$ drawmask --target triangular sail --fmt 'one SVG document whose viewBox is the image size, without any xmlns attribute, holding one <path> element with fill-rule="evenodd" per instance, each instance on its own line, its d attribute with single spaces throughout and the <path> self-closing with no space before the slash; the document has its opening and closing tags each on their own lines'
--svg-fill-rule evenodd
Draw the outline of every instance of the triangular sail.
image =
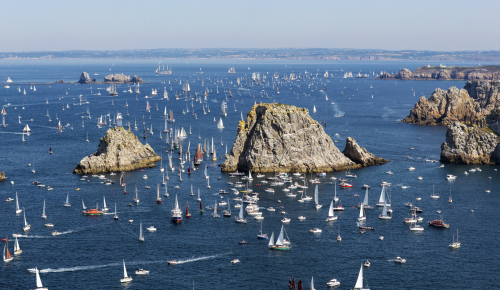
<svg viewBox="0 0 500 290">
<path fill-rule="evenodd" d="M 103 196 L 103 208 L 107 208 L 105 198 L 105 196 Z"/>
<path fill-rule="evenodd" d="M 43 211 L 42 216 L 43 216 L 47 215 L 45 213 L 45 200 L 44 198 Z"/>
<path fill-rule="evenodd" d="M 19 251 L 17 250 L 21 250 L 20 249 L 17 237 L 16 236 L 14 247 L 14 252 Z"/>
<path fill-rule="evenodd" d="M 357 289 L 362 289 L 363 287 L 363 265 L 361 265 L 360 271 L 354 288 Z"/>
<path fill-rule="evenodd" d="M 270 238 L 268 246 L 269 245 L 270 246 L 274 246 L 274 232 L 272 232 L 272 234 Z"/>
<path fill-rule="evenodd" d="M 332 199 L 330 206 L 328 215 L 329 217 L 333 217 L 334 216 L 333 203 L 334 203 Z"/>
<path fill-rule="evenodd" d="M 276 245 L 281 246 L 283 245 L 283 224 L 282 226 L 279 237 L 278 238 L 276 242 Z"/>
<path fill-rule="evenodd" d="M 175 209 L 178 209 L 179 207 L 178 202 L 177 195 L 176 193 L 175 204 Z"/>
<path fill-rule="evenodd" d="M 382 189 L 381 194 L 379 199 L 379 203 L 382 204 L 384 204 L 386 202 L 385 195 L 385 186 L 382 186 Z"/>
<path fill-rule="evenodd" d="M 128 278 L 128 277 L 125 264 L 124 260 L 123 260 L 124 274 L 124 278 Z"/>
<path fill-rule="evenodd" d="M 364 206 L 367 206 L 368 204 L 369 196 L 368 189 L 367 187 L 363 203 Z"/>
<path fill-rule="evenodd" d="M 315 196 L 314 194 L 315 203 L 318 204 L 318 185 L 316 185 L 315 190 Z"/>
<path fill-rule="evenodd" d="M 363 209 L 363 204 L 361 204 L 360 209 L 359 216 L 360 218 L 364 216 Z"/>
<path fill-rule="evenodd" d="M 36 267 L 35 269 L 36 273 L 36 287 L 39 288 L 43 288 L 43 286 L 42 282 L 40 278 L 39 271 Z"/>
<path fill-rule="evenodd" d="M 142 228 L 142 220 L 140 223 L 140 237 L 142 238 L 143 237 Z"/>
<path fill-rule="evenodd" d="M 314 286 L 314 280 L 312 276 L 311 281 L 311 289 L 315 289 Z"/>
<path fill-rule="evenodd" d="M 385 201 L 383 209 L 382 216 L 387 216 L 387 204 Z"/>
<path fill-rule="evenodd" d="M 20 210 L 19 209 L 18 196 L 16 191 L 16 211 Z"/>
<path fill-rule="evenodd" d="M 243 213 L 243 205 L 241 205 L 239 213 L 239 218 L 242 219 L 244 218 Z"/>
</svg>

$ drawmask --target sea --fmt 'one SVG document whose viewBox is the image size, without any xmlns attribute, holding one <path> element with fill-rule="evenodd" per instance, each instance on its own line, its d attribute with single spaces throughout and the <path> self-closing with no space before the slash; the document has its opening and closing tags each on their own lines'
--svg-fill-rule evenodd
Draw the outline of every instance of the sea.
<svg viewBox="0 0 500 290">
<path fill-rule="evenodd" d="M 9 239 L 9 252 L 13 254 L 14 234 L 19 233 L 18 243 L 23 252 L 8 263 L 0 262 L 0 289 L 35 289 L 35 275 L 26 269 L 38 267 L 43 286 L 53 289 L 287 289 L 289 279 L 302 280 L 305 289 L 310 289 L 313 277 L 315 289 L 328 289 L 327 282 L 335 277 L 342 284 L 334 289 L 353 289 L 362 264 L 369 260 L 372 266 L 363 269 L 364 284 L 371 289 L 497 289 L 500 284 L 500 229 L 497 225 L 500 188 L 499 165 L 469 165 L 440 163 L 440 146 L 445 140 L 446 126 L 420 126 L 401 122 L 421 97 L 428 97 L 436 88 L 463 87 L 464 81 L 402 81 L 373 79 L 382 72 L 396 73 L 402 67 L 413 70 L 428 62 L 416 62 L 167 59 L 160 63 L 173 69 L 172 75 L 157 75 L 158 59 L 36 60 L 0 60 L 0 79 L 3 84 L 9 76 L 13 82 L 8 89 L 0 85 L 0 106 L 5 107 L 7 127 L 0 129 L 0 170 L 5 172 L 8 180 L 0 184 L 0 237 Z M 298 203 L 299 197 L 286 197 L 285 186 L 276 186 L 274 193 L 265 192 L 270 185 L 261 182 L 272 174 L 243 183 L 258 194 L 263 220 L 259 221 L 248 215 L 246 224 L 236 223 L 236 198 L 244 194 L 219 194 L 219 190 L 234 187 L 228 183 L 240 180 L 220 170 L 226 151 L 230 151 L 237 134 L 237 125 L 256 102 L 289 104 L 308 109 L 312 118 L 320 122 L 340 150 L 344 149 L 346 137 L 351 137 L 370 152 L 389 161 L 385 164 L 351 171 L 358 177 L 347 179 L 355 185 L 349 189 L 338 188 L 338 178 L 345 178 L 346 172 L 327 173 L 318 183 L 320 210 L 315 209 L 314 201 Z M 119 181 L 120 175 L 103 174 L 115 183 L 107 185 L 97 177 L 72 174 L 80 160 L 96 151 L 100 140 L 114 124 L 97 127 L 98 118 L 108 115 L 113 119 L 117 113 L 122 113 L 124 125 L 163 157 L 156 167 L 124 173 L 127 194 Z M 189 175 L 187 162 L 180 181 L 178 149 L 171 153 L 175 171 L 160 172 L 160 166 L 167 167 L 170 148 L 162 131 L 165 125 L 164 108 L 174 113 L 175 123 L 168 123 L 169 128 L 184 129 L 189 135 L 183 142 L 184 151 L 189 144 L 192 157 L 197 144 L 213 143 L 218 159 L 207 158 Z M 380 220 L 381 207 L 366 210 L 366 225 L 375 228 L 361 234 L 358 225 L 358 206 L 367 192 L 361 186 L 369 184 L 369 204 L 378 203 L 384 181 L 392 183 L 388 189 L 393 211 L 391 220 Z M 108 84 L 76 84 L 83 71 L 100 81 L 110 73 L 140 76 L 146 83 L 140 85 L 140 94 L 126 92 L 130 86 L 135 92 L 135 85 L 117 84 L 118 97 L 109 97 Z M 256 239 L 260 229 L 270 236 L 279 234 L 282 224 L 293 247 L 288 251 L 269 250 L 268 240 Z M 421 207 L 424 231 L 414 233 L 404 221 L 410 214 L 408 203 Z M 192 217 L 174 225 L 169 219 L 176 195 L 183 212 L 188 204 Z M 334 222 L 325 222 L 335 191 L 345 209 Z M 88 207 L 102 206 L 104 197 L 110 212 L 102 216 L 83 216 L 82 201 Z M 212 217 L 212 205 L 222 200 L 229 201 L 232 218 L 223 217 L 221 212 L 229 206 L 219 206 L 219 218 Z M 441 218 L 450 225 L 448 229 L 430 227 L 427 222 Z M 133 281 L 122 284 L 123 260 Z M 367 78 L 344 78 L 345 72 L 368 74 Z M 181 88 L 187 80 L 192 91 L 186 100 Z M 460 249 L 450 249 L 450 245 L 459 231 Z M 254 72 L 267 78 L 259 84 L 251 80 Z M 6 202 L 7 198 L 17 198 L 22 214 L 15 214 L 16 202 Z M 283 75 L 300 75 L 301 80 L 285 81 Z M 222 101 L 227 101 L 227 117 L 221 116 Z M 24 214 L 32 229 L 23 233 Z M 164 203 L 156 204 L 158 183 Z M 141 221 L 146 242 L 138 240 Z M 195 93 L 201 98 L 208 87 L 207 99 L 195 102 Z M 204 211 L 201 215 L 197 198 L 199 189 Z M 53 190 L 33 185 L 34 180 L 50 186 Z M 149 275 L 134 275 L 138 269 L 150 270 Z M 451 62 L 445 65 L 478 65 L 474 63 Z M 40 218 L 45 200 L 47 220 Z M 407 259 L 405 264 L 394 263 L 397 256 Z M 21 134 L 27 124 L 31 130 L 30 136 Z M 307 193 L 312 196 L 315 185 L 309 183 Z M 204 175 L 205 167 L 209 176 L 210 190 Z M 457 175 L 455 180 L 446 180 L 447 174 Z M 134 204 L 136 186 L 140 203 Z M 315 174 L 306 174 L 307 181 L 316 178 Z M 145 231 L 150 226 L 157 227 L 157 232 Z M 313 228 L 322 229 L 320 234 L 310 233 Z M 235 67 L 236 74 L 227 74 L 230 67 Z M 178 265 L 167 265 L 170 260 L 180 261 Z M 291 218 L 291 223 L 281 223 L 284 217 Z M 113 220 L 115 205 L 119 220 Z M 163 173 L 170 178 L 162 185 Z M 224 129 L 216 128 L 222 118 Z M 63 206 L 68 196 L 71 207 Z M 61 235 L 51 236 L 53 230 L 59 231 Z M 302 183 L 302 179 L 294 177 L 293 182 Z M 441 198 L 432 200 L 433 192 Z M 146 112 L 147 101 L 152 111 Z M 163 98 L 164 88 L 169 100 Z M 159 95 L 151 95 L 154 88 Z M 54 83 L 62 79 L 67 83 Z M 190 196 L 192 186 L 195 196 Z"/>
</svg>

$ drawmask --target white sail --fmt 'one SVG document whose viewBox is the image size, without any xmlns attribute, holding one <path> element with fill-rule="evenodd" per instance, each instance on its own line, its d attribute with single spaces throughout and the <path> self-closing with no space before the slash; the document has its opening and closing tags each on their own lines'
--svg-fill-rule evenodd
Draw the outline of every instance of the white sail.
<svg viewBox="0 0 500 290">
<path fill-rule="evenodd" d="M 69 194 L 67 194 L 67 198 L 65 204 L 69 204 Z"/>
<path fill-rule="evenodd" d="M 20 210 L 18 200 L 18 196 L 16 191 L 16 213 Z"/>
<path fill-rule="evenodd" d="M 333 203 L 334 203 L 332 199 L 332 202 L 331 202 L 328 214 L 329 217 L 333 217 L 334 216 Z"/>
<path fill-rule="evenodd" d="M 284 229 L 283 224 L 280 232 L 280 236 L 279 234 L 278 238 L 276 242 L 276 245 L 281 246 L 283 245 L 283 227 Z"/>
<path fill-rule="evenodd" d="M 14 251 L 15 252 L 17 252 L 19 249 L 20 251 L 20 249 L 17 237 L 15 238 Z"/>
<path fill-rule="evenodd" d="M 243 211 L 243 205 L 242 203 L 240 208 L 239 215 L 239 219 L 243 219 L 244 218 Z"/>
<path fill-rule="evenodd" d="M 124 278 L 128 278 L 127 272 L 124 260 L 123 260 L 124 274 Z"/>
<path fill-rule="evenodd" d="M 28 225 L 27 220 L 26 222 L 25 212 L 24 210 L 24 227 L 27 227 Z"/>
<path fill-rule="evenodd" d="M 363 209 L 363 205 L 362 203 L 360 207 L 359 218 L 362 218 L 364 215 Z"/>
<path fill-rule="evenodd" d="M 142 227 L 142 220 L 140 223 L 140 238 L 143 238 Z"/>
<path fill-rule="evenodd" d="M 40 278 L 39 271 L 36 267 L 35 269 L 36 273 L 36 287 L 39 288 L 43 288 L 43 286 L 42 282 Z"/>
<path fill-rule="evenodd" d="M 384 204 L 386 202 L 385 195 L 385 186 L 382 186 L 382 189 L 381 194 L 379 199 L 379 203 L 382 204 Z"/>
<path fill-rule="evenodd" d="M 387 216 L 387 203 L 384 203 L 383 212 L 382 211 L 382 216 Z"/>
<path fill-rule="evenodd" d="M 318 202 L 318 185 L 316 185 L 315 189 L 315 193 L 314 197 L 316 205 L 320 204 Z"/>
<path fill-rule="evenodd" d="M 361 265 L 360 271 L 354 288 L 357 289 L 362 289 L 363 287 L 363 265 Z"/>
<path fill-rule="evenodd" d="M 368 199 L 369 194 L 368 192 L 368 188 L 366 188 L 366 191 L 363 203 L 364 206 L 368 206 L 368 202 L 369 198 Z"/>
<path fill-rule="evenodd" d="M 270 238 L 268 246 L 269 244 L 270 248 L 272 246 L 274 246 L 274 232 L 272 232 L 272 234 Z"/>
<path fill-rule="evenodd" d="M 105 198 L 105 196 L 103 196 L 103 208 L 107 208 Z"/>
<path fill-rule="evenodd" d="M 176 195 L 175 202 L 175 209 L 179 209 L 178 201 L 177 197 L 177 193 Z"/>
<path fill-rule="evenodd" d="M 43 208 L 42 217 L 45 217 L 46 216 L 45 209 L 45 198 L 44 201 Z"/>
<path fill-rule="evenodd" d="M 311 289 L 315 289 L 314 286 L 314 281 L 312 276 L 311 281 Z"/>
</svg>

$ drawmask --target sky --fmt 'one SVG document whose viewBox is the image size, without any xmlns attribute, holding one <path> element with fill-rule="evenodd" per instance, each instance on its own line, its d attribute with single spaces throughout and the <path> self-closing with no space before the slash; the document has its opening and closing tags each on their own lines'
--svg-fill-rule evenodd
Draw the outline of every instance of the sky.
<svg viewBox="0 0 500 290">
<path fill-rule="evenodd" d="M 282 1 L 197 0 L 171 1 L 88 0 L 84 1 L 24 1 L 2 1 L 0 13 L 0 52 L 38 51 L 151 49 L 164 48 L 343 48 L 366 49 L 453 51 L 468 50 L 500 50 L 500 1 L 429 1 L 425 0 L 413 1 L 392 0 L 378 1 L 334 1 L 318 0 L 298 1 L 294 0 Z"/>
</svg>

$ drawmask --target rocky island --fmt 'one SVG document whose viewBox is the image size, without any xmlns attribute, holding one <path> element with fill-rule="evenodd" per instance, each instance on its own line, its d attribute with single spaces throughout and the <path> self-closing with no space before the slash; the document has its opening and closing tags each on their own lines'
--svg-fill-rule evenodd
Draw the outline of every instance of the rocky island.
<svg viewBox="0 0 500 290">
<path fill-rule="evenodd" d="M 443 66 L 436 67 L 427 65 L 419 68 L 412 72 L 405 68 L 392 75 L 388 73 L 381 74 L 377 79 L 388 80 L 463 80 L 467 81 L 472 80 L 500 80 L 500 65 L 488 65 L 473 67 L 457 67 L 453 66 L 449 67 Z"/>
<path fill-rule="evenodd" d="M 4 172 L 0 172 L 0 182 L 3 181 L 7 180 L 6 179 L 5 174 Z"/>
<path fill-rule="evenodd" d="M 311 118 L 308 110 L 290 105 L 272 103 L 274 104 L 255 104 L 247 115 L 247 120 L 239 122 L 236 139 L 230 153 L 226 154 L 224 162 L 221 167 L 222 171 L 231 172 L 236 170 L 258 172 L 300 172 L 304 173 L 317 172 L 329 172 L 345 170 L 349 167 L 356 168 L 378 164 L 383 164 L 388 161 L 375 156 L 357 144 L 354 139 L 348 137 L 345 151 L 341 152 L 334 144 L 329 135 L 325 133 L 323 127 L 316 121 Z"/>
<path fill-rule="evenodd" d="M 93 174 L 110 172 L 129 171 L 142 168 L 151 167 L 155 167 L 154 162 L 158 161 L 162 158 L 156 154 L 149 144 L 143 145 L 133 133 L 121 127 L 116 127 L 108 130 L 106 134 L 100 141 L 97 151 L 89 156 L 83 158 L 75 168 L 73 173 L 78 174 Z"/>
<path fill-rule="evenodd" d="M 138 76 L 139 75 L 134 75 L 132 78 L 123 74 L 111 74 L 104 77 L 104 81 L 100 82 L 95 79 L 91 79 L 88 73 L 83 71 L 78 82 L 78 83 L 82 84 L 101 83 L 112 83 L 110 82 L 119 83 L 144 83 L 143 79 Z"/>
</svg>

